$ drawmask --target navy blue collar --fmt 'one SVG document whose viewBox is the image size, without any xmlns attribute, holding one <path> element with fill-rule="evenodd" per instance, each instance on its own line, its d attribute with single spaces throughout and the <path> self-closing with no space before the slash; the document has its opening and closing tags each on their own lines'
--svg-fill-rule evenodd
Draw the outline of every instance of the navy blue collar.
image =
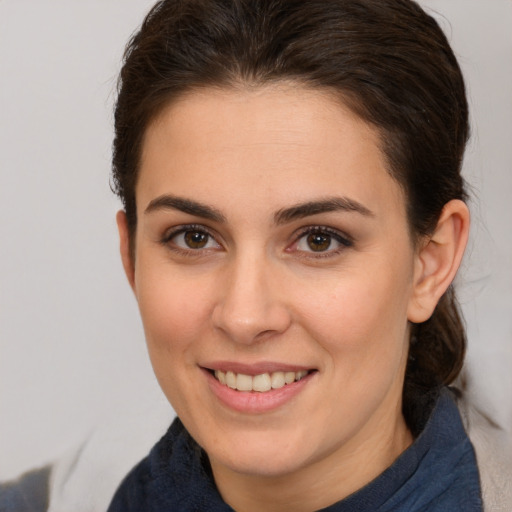
<svg viewBox="0 0 512 512">
<path fill-rule="evenodd" d="M 393 464 L 373 481 L 355 493 L 341 501 L 326 508 L 323 512 L 352 512 L 356 511 L 393 512 L 452 512 L 458 510 L 469 512 L 481 512 L 482 507 L 479 477 L 474 450 L 464 430 L 452 392 L 444 388 L 440 393 L 429 419 L 416 440 Z M 131 471 L 119 488 L 107 512 L 164 512 L 168 511 L 185 512 L 232 512 L 232 508 L 225 504 L 216 488 L 206 455 L 188 433 L 179 419 L 176 418 L 166 434 L 154 447 L 148 456 Z"/>
</svg>

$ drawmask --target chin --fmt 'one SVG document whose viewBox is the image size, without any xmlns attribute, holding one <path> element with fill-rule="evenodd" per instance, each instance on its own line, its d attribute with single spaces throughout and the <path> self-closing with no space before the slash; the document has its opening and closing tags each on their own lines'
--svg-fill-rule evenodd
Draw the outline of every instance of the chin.
<svg viewBox="0 0 512 512">
<path fill-rule="evenodd" d="M 307 439 L 293 439 L 294 435 L 272 435 L 270 429 L 255 433 L 232 437 L 223 447 L 212 443 L 213 450 L 209 450 L 207 445 L 206 450 L 211 461 L 223 466 L 236 473 L 262 477 L 278 477 L 290 474 L 308 465 L 314 454 L 307 452 L 303 449 L 312 450 L 312 446 Z"/>
<path fill-rule="evenodd" d="M 298 460 L 296 453 L 290 453 L 286 454 L 280 453 L 276 454 L 276 448 L 266 454 L 264 452 L 239 454 L 235 460 L 231 454 L 226 460 L 216 459 L 218 463 L 224 466 L 234 472 L 249 476 L 254 476 L 264 478 L 278 478 L 293 473 L 306 465 L 306 461 Z"/>
</svg>

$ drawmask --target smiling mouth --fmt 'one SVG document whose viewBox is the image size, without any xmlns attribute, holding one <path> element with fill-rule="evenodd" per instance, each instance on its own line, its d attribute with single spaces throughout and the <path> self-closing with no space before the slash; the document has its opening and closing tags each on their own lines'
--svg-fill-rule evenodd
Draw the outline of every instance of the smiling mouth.
<svg viewBox="0 0 512 512">
<path fill-rule="evenodd" d="M 303 370 L 295 372 L 291 371 L 278 371 L 270 373 L 263 373 L 255 376 L 229 371 L 225 372 L 220 370 L 216 370 L 211 374 L 222 384 L 234 390 L 249 392 L 258 392 L 262 393 L 267 392 L 273 389 L 280 389 L 295 382 L 299 381 L 315 370 Z"/>
</svg>

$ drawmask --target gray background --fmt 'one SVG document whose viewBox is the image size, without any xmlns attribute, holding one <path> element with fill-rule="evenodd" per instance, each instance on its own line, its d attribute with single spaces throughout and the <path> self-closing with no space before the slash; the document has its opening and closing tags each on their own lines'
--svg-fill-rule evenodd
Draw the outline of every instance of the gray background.
<svg viewBox="0 0 512 512">
<path fill-rule="evenodd" d="M 114 213 L 120 206 L 109 190 L 109 166 L 115 79 L 125 42 L 153 1 L 147 0 L 0 0 L 0 479 L 59 456 L 66 449 L 75 445 L 95 426 L 126 413 L 144 415 L 148 402 L 162 400 L 148 361 L 136 305 L 123 275 L 118 255 Z M 465 173 L 474 195 L 471 205 L 473 218 L 472 239 L 458 283 L 461 301 L 467 318 L 470 343 L 467 365 L 471 392 L 480 407 L 508 430 L 512 427 L 512 0 L 423 0 L 422 5 L 435 10 L 454 47 L 467 78 L 472 112 L 473 134 L 465 162 Z"/>
</svg>

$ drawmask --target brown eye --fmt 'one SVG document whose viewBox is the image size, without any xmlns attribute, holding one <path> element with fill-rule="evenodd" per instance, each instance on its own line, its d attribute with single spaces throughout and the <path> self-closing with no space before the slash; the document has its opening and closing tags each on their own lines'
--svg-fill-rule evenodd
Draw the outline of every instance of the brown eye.
<svg viewBox="0 0 512 512">
<path fill-rule="evenodd" d="M 216 250 L 221 249 L 221 247 L 216 240 L 207 230 L 200 227 L 197 228 L 193 226 L 183 226 L 166 235 L 162 241 L 163 244 L 177 249 L 198 251 L 214 249 Z"/>
<path fill-rule="evenodd" d="M 324 256 L 336 255 L 345 249 L 350 247 L 354 244 L 347 236 L 329 227 L 316 226 L 305 229 L 294 244 L 292 250 L 305 254 Z"/>
<path fill-rule="evenodd" d="M 207 233 L 196 231 L 186 231 L 184 234 L 184 241 L 187 246 L 192 249 L 201 249 L 205 247 L 208 243 L 210 237 Z"/>
<path fill-rule="evenodd" d="M 310 249 L 315 252 L 320 252 L 328 250 L 330 248 L 332 240 L 330 235 L 319 233 L 312 233 L 307 236 L 307 244 Z"/>
</svg>

